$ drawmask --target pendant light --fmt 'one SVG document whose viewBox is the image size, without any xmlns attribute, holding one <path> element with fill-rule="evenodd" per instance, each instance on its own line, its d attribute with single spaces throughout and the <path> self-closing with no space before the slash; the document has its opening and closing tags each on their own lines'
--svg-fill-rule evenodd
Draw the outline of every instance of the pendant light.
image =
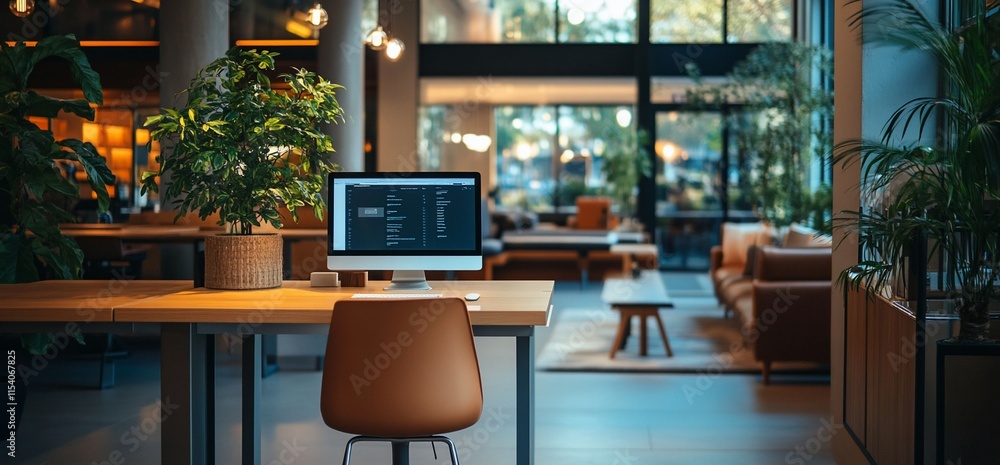
<svg viewBox="0 0 1000 465">
<path fill-rule="evenodd" d="M 329 17 L 327 12 L 318 1 L 316 2 L 313 7 L 308 10 L 307 15 L 307 22 L 312 29 L 318 30 L 324 27 L 328 23 Z"/>
<path fill-rule="evenodd" d="M 24 18 L 28 16 L 33 12 L 35 4 L 35 0 L 10 0 L 9 7 L 12 13 L 16 16 L 20 18 Z"/>
</svg>

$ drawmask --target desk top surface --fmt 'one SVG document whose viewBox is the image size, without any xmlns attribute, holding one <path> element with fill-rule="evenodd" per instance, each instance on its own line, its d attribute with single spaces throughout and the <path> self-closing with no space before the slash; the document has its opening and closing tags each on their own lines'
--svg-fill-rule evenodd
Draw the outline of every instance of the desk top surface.
<svg viewBox="0 0 1000 465">
<path fill-rule="evenodd" d="M 14 322 L 35 321 L 95 321 L 108 322 L 113 321 L 114 309 L 123 304 L 192 288 L 192 281 L 131 280 L 75 280 L 71 281 L 52 280 L 20 284 L 0 284 L 0 321 Z"/>
<path fill-rule="evenodd" d="M 0 321 L 15 322 L 78 321 L 232 323 L 328 324 L 334 302 L 349 298 L 356 293 L 382 293 L 388 281 L 370 281 L 367 288 L 324 287 L 311 288 L 308 281 L 285 281 L 280 288 L 260 290 L 234 291 L 193 288 L 192 281 L 102 281 L 77 280 L 73 281 L 46 281 L 23 284 L 0 285 Z M 468 303 L 473 325 L 546 326 L 550 315 L 554 281 L 430 281 L 433 289 L 427 293 L 461 297 L 471 292 L 481 294 L 480 300 Z"/>
<path fill-rule="evenodd" d="M 388 281 L 369 281 L 367 288 L 311 287 L 308 281 L 285 281 L 280 288 L 243 291 L 214 290 L 201 288 L 186 290 L 153 298 L 122 304 L 115 308 L 114 321 L 139 322 L 259 323 L 307 324 L 328 324 L 335 301 L 349 298 L 356 293 L 382 293 Z M 433 289 L 426 292 L 458 297 L 474 292 L 482 295 L 478 301 L 468 302 L 472 323 L 478 325 L 512 325 L 545 326 L 550 314 L 551 298 L 554 281 L 429 281 Z"/>
<path fill-rule="evenodd" d="M 672 303 L 659 273 L 655 270 L 643 271 L 639 279 L 627 278 L 610 278 L 605 280 L 602 292 L 601 298 L 604 303 L 614 306 L 648 306 L 673 307 Z"/>
<path fill-rule="evenodd" d="M 122 225 L 118 227 L 70 227 L 62 230 L 63 234 L 73 237 L 114 237 L 132 241 L 181 242 L 186 242 L 202 240 L 207 236 L 223 233 L 221 229 L 202 229 L 197 226 L 167 225 Z M 328 230 L 322 228 L 290 228 L 277 231 L 283 238 L 290 240 L 325 239 Z"/>
</svg>

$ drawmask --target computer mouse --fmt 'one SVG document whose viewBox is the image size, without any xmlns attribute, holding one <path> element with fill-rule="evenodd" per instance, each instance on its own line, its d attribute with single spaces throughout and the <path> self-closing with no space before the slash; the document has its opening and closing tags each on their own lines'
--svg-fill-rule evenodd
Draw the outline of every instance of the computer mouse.
<svg viewBox="0 0 1000 465">
<path fill-rule="evenodd" d="M 465 295 L 465 300 L 468 301 L 475 301 L 479 299 L 480 298 L 480 294 L 476 293 L 470 293 Z"/>
</svg>

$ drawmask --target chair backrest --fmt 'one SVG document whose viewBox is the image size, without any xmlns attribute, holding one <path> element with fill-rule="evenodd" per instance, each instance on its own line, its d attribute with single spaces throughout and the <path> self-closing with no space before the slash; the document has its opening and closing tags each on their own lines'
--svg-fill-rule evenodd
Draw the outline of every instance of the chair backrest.
<svg viewBox="0 0 1000 465">
<path fill-rule="evenodd" d="M 327 426 L 346 433 L 382 437 L 403 437 L 441 434 L 472 426 L 480 418 L 483 404 L 482 386 L 470 319 L 465 302 L 457 298 L 376 300 L 344 300 L 336 303 L 332 314 L 321 389 L 321 412 Z"/>
<path fill-rule="evenodd" d="M 577 214 L 576 217 L 576 229 L 606 230 L 611 228 L 611 201 L 609 197 L 597 196 L 581 196 L 576 199 Z"/>
</svg>

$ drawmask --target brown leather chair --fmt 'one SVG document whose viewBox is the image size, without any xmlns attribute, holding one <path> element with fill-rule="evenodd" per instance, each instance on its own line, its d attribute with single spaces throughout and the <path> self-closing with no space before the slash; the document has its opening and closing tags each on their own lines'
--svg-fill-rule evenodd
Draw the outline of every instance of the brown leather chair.
<svg viewBox="0 0 1000 465">
<path fill-rule="evenodd" d="M 470 427 L 478 421 L 483 407 L 482 386 L 470 319 L 465 302 L 457 298 L 431 299 L 377 299 L 340 301 L 335 304 L 332 315 L 321 388 L 321 412 L 325 423 L 333 429 L 356 435 L 347 444 L 343 464 L 349 463 L 352 445 L 360 441 L 383 441 L 392 443 L 394 459 L 407 454 L 410 442 L 443 442 L 449 445 L 452 463 L 458 465 L 457 450 L 453 442 L 440 434 Z"/>
</svg>

